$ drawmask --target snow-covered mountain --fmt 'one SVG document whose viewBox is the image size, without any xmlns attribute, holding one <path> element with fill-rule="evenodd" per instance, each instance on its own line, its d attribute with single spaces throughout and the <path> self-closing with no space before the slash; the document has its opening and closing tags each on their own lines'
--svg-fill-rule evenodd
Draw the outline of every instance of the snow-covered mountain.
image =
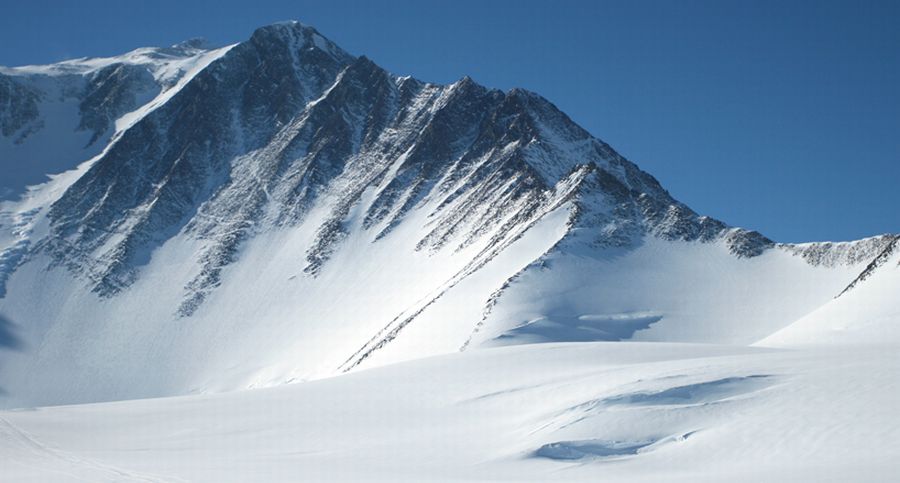
<svg viewBox="0 0 900 483">
<path fill-rule="evenodd" d="M 827 314 L 863 303 L 879 279 L 897 277 L 896 234 L 843 243 L 784 244 L 699 214 L 676 200 L 652 177 L 580 127 L 541 96 L 518 88 L 505 92 L 481 86 L 468 77 L 446 86 L 393 75 L 366 58 L 350 55 L 310 27 L 290 21 L 260 28 L 245 42 L 217 49 L 194 41 L 167 48 L 140 49 L 119 57 L 0 69 L 0 186 L 7 200 L 0 203 L 0 399 L 3 406 L 45 405 L 224 391 L 326 377 L 353 370 L 444 353 L 537 342 L 655 341 L 750 345 L 761 340 L 786 340 L 810 331 L 828 338 Z M 890 297 L 878 295 L 882 308 L 890 309 Z"/>
<path fill-rule="evenodd" d="M 173 93 L 218 54 L 206 48 L 201 40 L 193 40 L 166 48 L 148 48 L 138 49 L 118 57 L 77 59 L 46 66 L 0 67 L 0 167 L 4 175 L 0 182 L 0 200 L 20 197 L 26 186 L 45 182 L 48 174 L 56 174 L 74 167 L 99 153 L 109 143 L 111 135 L 124 130 L 143 113 L 168 100 L 164 93 Z"/>
</svg>

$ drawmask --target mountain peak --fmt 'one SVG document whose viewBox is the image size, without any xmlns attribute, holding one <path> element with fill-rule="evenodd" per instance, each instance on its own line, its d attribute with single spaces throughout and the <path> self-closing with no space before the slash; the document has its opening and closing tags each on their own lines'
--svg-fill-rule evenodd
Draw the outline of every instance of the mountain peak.
<svg viewBox="0 0 900 483">
<path fill-rule="evenodd" d="M 454 83 L 454 85 L 460 86 L 475 85 L 479 85 L 468 75 L 464 75 L 464 76 Z"/>
<path fill-rule="evenodd" d="M 263 44 L 274 42 L 287 43 L 292 50 L 306 49 L 317 49 L 328 54 L 337 59 L 352 59 L 353 57 L 330 40 L 325 37 L 314 28 L 295 20 L 274 23 L 261 27 L 255 30 L 248 42 Z"/>
<path fill-rule="evenodd" d="M 203 37 L 195 37 L 175 44 L 170 47 L 171 49 L 184 50 L 210 50 L 217 47 Z"/>
</svg>

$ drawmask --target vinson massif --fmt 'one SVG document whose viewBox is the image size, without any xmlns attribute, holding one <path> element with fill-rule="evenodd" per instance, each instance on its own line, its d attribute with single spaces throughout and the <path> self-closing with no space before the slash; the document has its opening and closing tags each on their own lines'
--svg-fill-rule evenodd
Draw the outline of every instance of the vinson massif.
<svg viewBox="0 0 900 483">
<path fill-rule="evenodd" d="M 246 42 L 215 49 L 196 39 L 167 48 L 141 48 L 118 57 L 76 59 L 51 65 L 0 68 L 0 407 L 14 408 L 191 395 L 186 397 L 0 413 L 0 456 L 23 464 L 0 469 L 0 476 L 104 480 L 252 480 L 266 467 L 267 479 L 388 478 L 513 479 L 698 477 L 699 462 L 718 454 L 699 476 L 757 479 L 804 467 L 809 474 L 877 478 L 900 435 L 900 424 L 883 409 L 897 404 L 900 237 L 888 234 L 853 242 L 786 244 L 699 214 L 672 197 L 653 177 L 584 130 L 540 95 L 520 89 L 497 91 L 465 78 L 446 86 L 391 74 L 364 56 L 354 57 L 303 23 L 289 22 L 259 28 Z M 241 455 L 225 463 L 214 456 L 233 450 Z M 184 462 L 172 455 L 173 447 L 194 457 Z"/>
</svg>

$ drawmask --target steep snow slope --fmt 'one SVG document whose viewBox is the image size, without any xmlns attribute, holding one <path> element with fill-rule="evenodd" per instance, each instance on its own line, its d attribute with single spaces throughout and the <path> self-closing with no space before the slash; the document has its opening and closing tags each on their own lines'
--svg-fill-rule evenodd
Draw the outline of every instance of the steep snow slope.
<svg viewBox="0 0 900 483">
<path fill-rule="evenodd" d="M 309 26 L 288 22 L 260 28 L 248 41 L 221 49 L 141 49 L 123 57 L 2 70 L 21 87 L 29 77 L 95 79 L 99 72 L 118 72 L 78 99 L 95 107 L 71 115 L 90 128 L 76 136 L 98 136 L 92 152 L 67 149 L 66 168 L 82 164 L 0 206 L 0 308 L 7 345 L 0 353 L 0 404 L 8 407 L 69 403 L 231 390 L 325 377 L 360 368 L 448 352 L 524 342 L 593 341 L 625 339 L 748 344 L 769 335 L 823 305 L 847 287 L 895 238 L 886 236 L 842 244 L 779 245 L 758 234 L 699 215 L 670 196 L 654 178 L 579 127 L 544 98 L 518 88 L 507 92 L 485 88 L 467 77 L 447 86 L 391 75 L 366 58 L 349 55 Z M 31 110 L 20 107 L 3 121 L 25 134 Z M 16 107 L 31 98 L 17 91 Z"/>
<path fill-rule="evenodd" d="M 771 249 L 749 261 L 733 257 L 721 244 L 705 245 L 649 239 L 639 247 L 624 253 L 559 252 L 543 258 L 540 263 L 516 277 L 484 319 L 482 326 L 473 338 L 473 343 L 505 344 L 553 340 L 617 340 L 621 339 L 685 341 L 748 344 L 783 327 L 811 311 L 840 292 L 860 270 L 860 265 L 815 266 L 781 249 Z M 537 285 L 542 289 L 537 297 L 533 290 Z"/>
<path fill-rule="evenodd" d="M 483 350 L 419 360 L 308 383 L 219 395 L 167 398 L 0 413 L 0 479 L 7 481 L 386 481 L 795 481 L 800 482 L 891 481 L 896 474 L 900 423 L 894 414 L 900 400 L 896 385 L 900 372 L 895 346 L 793 350 L 756 349 L 725 346 L 641 342 L 597 342 L 524 345 Z"/>
<path fill-rule="evenodd" d="M 784 328 L 759 341 L 756 345 L 765 346 L 792 347 L 815 345 L 839 345 L 882 344 L 891 347 L 900 337 L 900 256 L 899 236 L 866 269 L 850 286 L 837 297 Z"/>
</svg>

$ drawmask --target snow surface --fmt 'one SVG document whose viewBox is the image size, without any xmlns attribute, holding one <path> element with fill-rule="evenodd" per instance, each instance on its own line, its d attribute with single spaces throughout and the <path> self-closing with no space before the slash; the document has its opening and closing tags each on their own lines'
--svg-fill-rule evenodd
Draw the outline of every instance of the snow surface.
<svg viewBox="0 0 900 483">
<path fill-rule="evenodd" d="M 768 346 L 795 347 L 814 345 L 861 345 L 879 343 L 890 346 L 900 338 L 900 273 L 900 250 L 897 250 L 889 259 L 866 280 L 784 328 L 762 339 L 755 345 Z"/>
<path fill-rule="evenodd" d="M 801 258 L 780 249 L 769 250 L 750 260 L 734 257 L 723 245 L 676 242 L 648 238 L 639 248 L 621 253 L 555 253 L 517 277 L 492 309 L 471 342 L 489 345 L 560 340 L 616 340 L 625 339 L 750 344 L 791 323 L 832 299 L 863 269 L 860 265 L 826 267 L 810 265 Z"/>
<path fill-rule="evenodd" d="M 418 481 L 447 480 L 472 481 L 890 481 L 896 473 L 900 422 L 894 413 L 900 399 L 897 386 L 900 368 L 894 347 L 822 347 L 800 350 L 779 350 L 718 345 L 639 342 L 586 342 L 513 346 L 424 359 L 312 382 L 226 394 L 154 399 L 0 412 L 0 478 L 4 481 Z"/>
</svg>

